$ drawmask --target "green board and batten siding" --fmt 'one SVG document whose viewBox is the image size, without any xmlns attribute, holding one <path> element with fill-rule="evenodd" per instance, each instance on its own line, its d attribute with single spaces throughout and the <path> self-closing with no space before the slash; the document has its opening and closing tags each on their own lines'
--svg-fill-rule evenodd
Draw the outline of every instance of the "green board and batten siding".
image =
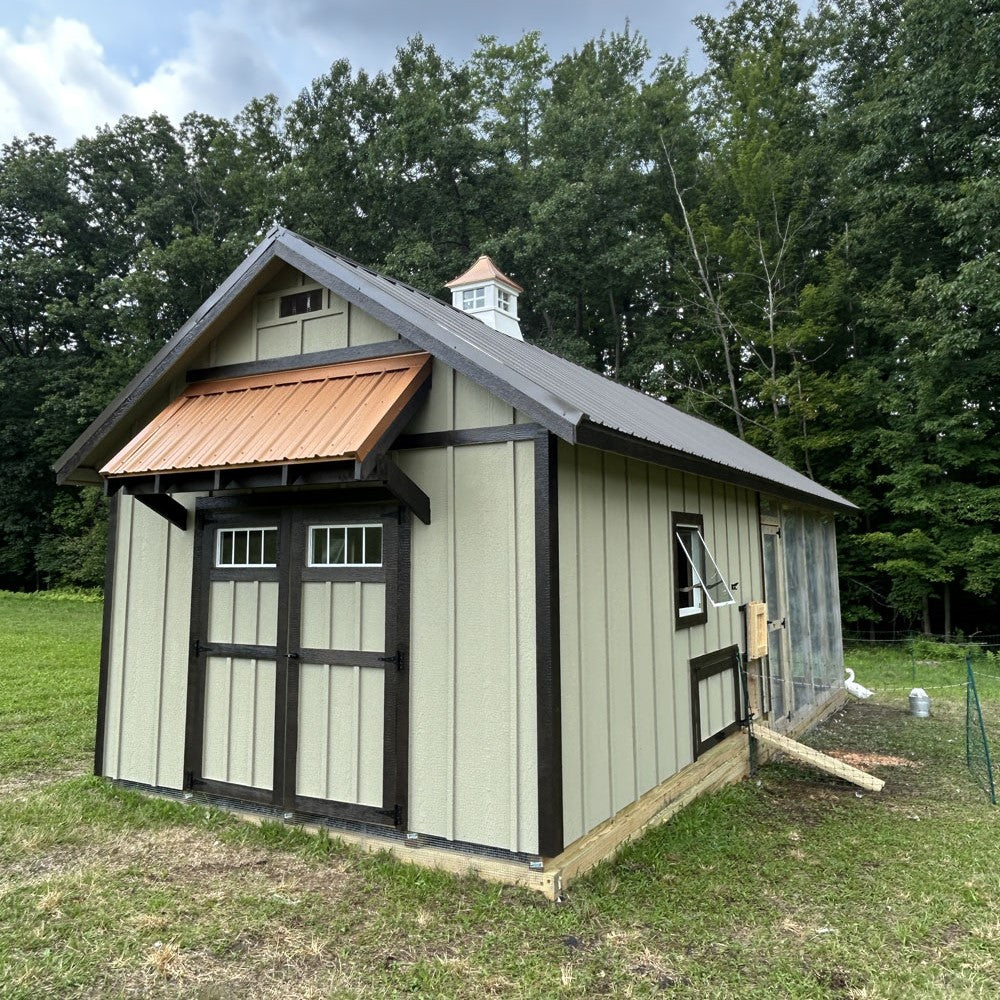
<svg viewBox="0 0 1000 1000">
<path fill-rule="evenodd" d="M 109 640 L 103 774 L 110 777 L 161 787 L 181 788 L 183 769 L 194 531 L 182 531 L 130 497 L 119 496 L 115 565 Z M 174 498 L 188 509 L 192 525 L 197 494 L 176 494 Z"/>
<path fill-rule="evenodd" d="M 587 448 L 559 444 L 558 473 L 559 561 L 563 788 L 565 841 L 568 845 L 694 760 L 689 660 L 742 642 L 742 622 L 738 604 L 763 597 L 756 493 L 751 491 Z M 703 514 L 706 539 L 727 582 L 738 582 L 737 605 L 709 609 L 706 625 L 675 629 L 671 512 Z M 702 684 L 702 723 L 713 727 L 732 720 L 734 694 L 730 682 L 713 680 Z"/>
<path fill-rule="evenodd" d="M 397 464 L 431 497 L 432 525 L 414 522 L 412 546 L 410 696 L 410 828 L 429 835 L 526 852 L 537 851 L 537 741 L 535 727 L 534 518 L 533 441 L 395 452 Z M 129 497 L 121 497 L 110 639 L 104 769 L 106 776 L 167 788 L 182 787 L 194 528 L 183 533 Z M 310 287 L 296 272 L 286 271 L 270 281 L 257 300 L 218 335 L 194 367 L 252 361 L 268 357 L 399 339 L 393 331 L 330 295 L 323 315 L 307 314 L 278 325 L 268 310 L 281 294 Z M 408 433 L 476 428 L 523 421 L 510 407 L 439 361 L 435 361 L 431 394 Z M 223 663 L 218 663 L 220 704 L 228 707 L 218 722 L 220 740 L 247 692 L 223 691 Z M 264 746 L 258 742 L 239 758 L 252 777 Z M 323 338 L 309 334 L 311 319 L 325 322 Z M 195 495 L 175 495 L 193 513 Z M 361 720 L 358 732 L 364 749 L 369 728 Z M 309 776 L 311 787 L 334 777 Z"/>
</svg>

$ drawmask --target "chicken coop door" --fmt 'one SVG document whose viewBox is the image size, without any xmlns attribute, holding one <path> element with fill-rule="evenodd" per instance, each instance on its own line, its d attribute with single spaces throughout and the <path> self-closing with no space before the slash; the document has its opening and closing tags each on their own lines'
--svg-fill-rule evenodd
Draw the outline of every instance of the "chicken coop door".
<svg viewBox="0 0 1000 1000">
<path fill-rule="evenodd" d="M 404 822 L 406 767 L 406 624 L 409 535 L 408 516 L 396 506 L 335 505 L 279 509 L 262 506 L 250 509 L 209 501 L 199 510 L 189 683 L 186 782 L 191 789 L 299 813 L 397 825 Z"/>
</svg>

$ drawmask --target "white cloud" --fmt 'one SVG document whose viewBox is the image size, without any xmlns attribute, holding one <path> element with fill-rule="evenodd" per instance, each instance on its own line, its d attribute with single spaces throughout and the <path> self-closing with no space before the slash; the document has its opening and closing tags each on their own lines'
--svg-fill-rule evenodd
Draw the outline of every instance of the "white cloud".
<svg viewBox="0 0 1000 1000">
<path fill-rule="evenodd" d="M 85 24 L 75 20 L 56 18 L 43 27 L 26 27 L 20 39 L 15 39 L 6 30 L 0 29 L 0 137 L 5 141 L 14 136 L 25 136 L 30 132 L 50 134 L 65 143 L 81 133 L 116 118 L 130 106 L 130 83 L 106 64 L 102 48 Z"/>
<path fill-rule="evenodd" d="M 157 110 L 177 121 L 191 109 L 223 116 L 233 116 L 251 97 L 285 90 L 266 50 L 237 22 L 198 13 L 189 16 L 187 44 L 180 53 L 160 63 L 146 79 L 137 79 L 111 65 L 104 50 L 87 25 L 77 20 L 58 17 L 44 24 L 25 27 L 19 38 L 0 27 L 0 142 L 32 132 L 53 135 L 61 145 L 116 120 L 123 114 L 147 115 Z"/>
</svg>

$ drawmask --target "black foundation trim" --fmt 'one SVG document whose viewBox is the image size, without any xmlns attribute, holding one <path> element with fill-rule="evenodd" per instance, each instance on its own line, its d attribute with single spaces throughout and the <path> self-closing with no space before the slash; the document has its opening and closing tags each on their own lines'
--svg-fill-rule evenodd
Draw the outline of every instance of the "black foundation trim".
<svg viewBox="0 0 1000 1000">
<path fill-rule="evenodd" d="M 450 447 L 529 440 L 535 439 L 543 429 L 540 424 L 534 423 L 498 425 L 479 428 L 410 434 L 399 437 L 393 446 L 393 450 Z"/>
<path fill-rule="evenodd" d="M 399 339 L 263 360 L 196 369 L 187 372 L 186 378 L 189 383 L 213 379 L 241 377 L 358 361 L 398 356 L 415 353 L 422 353 L 422 349 L 407 340 Z"/>
<path fill-rule="evenodd" d="M 558 441 L 552 433 L 542 432 L 536 437 L 534 447 L 535 519 L 536 681 L 538 805 L 538 850 L 543 857 L 554 857 L 564 849 L 561 720 L 561 700 L 559 612 L 558 513 Z"/>
<path fill-rule="evenodd" d="M 692 722 L 694 757 L 698 757 L 733 733 L 739 730 L 743 722 L 742 697 L 742 685 L 739 666 L 740 656 L 738 645 L 734 645 L 694 658 L 690 662 Z M 703 737 L 701 733 L 700 692 L 700 681 L 726 671 L 733 671 L 734 696 L 734 721 L 716 733 Z"/>
<path fill-rule="evenodd" d="M 110 497 L 105 571 L 104 594 L 102 621 L 102 638 L 99 665 L 98 696 L 94 759 L 94 774 L 101 777 L 104 773 L 104 754 L 106 738 L 106 721 L 110 659 L 110 647 L 112 635 L 112 620 L 114 601 L 115 569 L 120 501 L 117 496 Z"/>
</svg>

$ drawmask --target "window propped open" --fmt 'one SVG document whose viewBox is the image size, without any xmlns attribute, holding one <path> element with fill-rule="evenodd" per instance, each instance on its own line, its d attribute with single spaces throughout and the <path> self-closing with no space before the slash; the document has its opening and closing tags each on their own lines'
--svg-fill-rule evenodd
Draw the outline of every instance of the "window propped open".
<svg viewBox="0 0 1000 1000">
<path fill-rule="evenodd" d="M 680 550 L 686 558 L 693 584 L 693 589 L 700 589 L 714 608 L 735 604 L 735 598 L 719 570 L 713 555 L 705 540 L 700 526 L 679 524 L 676 528 L 675 537 Z"/>
</svg>

